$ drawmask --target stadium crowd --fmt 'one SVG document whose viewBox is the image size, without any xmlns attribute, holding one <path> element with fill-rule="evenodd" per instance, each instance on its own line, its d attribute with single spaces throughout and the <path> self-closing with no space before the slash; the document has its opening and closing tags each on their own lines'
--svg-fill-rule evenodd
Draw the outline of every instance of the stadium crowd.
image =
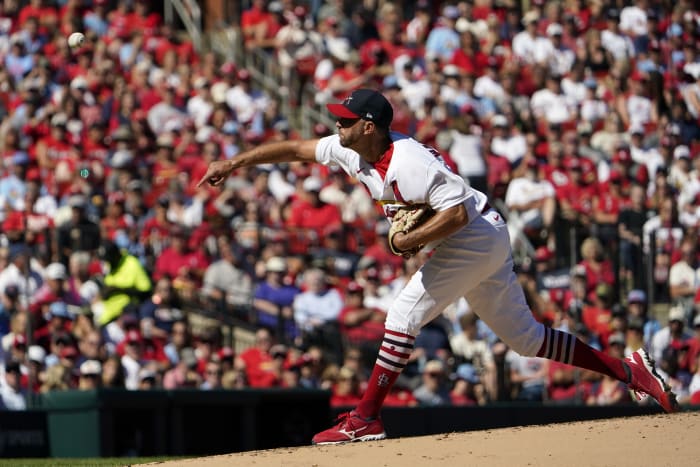
<svg viewBox="0 0 700 467">
<path fill-rule="evenodd" d="M 278 102 L 253 83 L 250 70 L 208 52 L 196 53 L 190 41 L 165 23 L 148 1 L 66 0 L 2 1 L 0 12 L 0 343 L 0 399 L 7 410 L 27 408 L 27 395 L 57 390 L 107 388 L 146 389 L 275 387 L 330 388 L 334 407 L 356 405 L 383 334 L 383 318 L 394 295 L 430 253 L 425 251 L 406 261 L 391 254 L 385 238 L 389 227 L 364 190 L 341 172 L 314 165 L 286 164 L 239 171 L 219 190 L 195 187 L 210 162 L 267 141 L 299 137 Z M 451 167 L 473 186 L 487 193 L 509 222 L 521 282 L 536 317 L 619 357 L 647 345 L 682 403 L 700 403 L 700 339 L 698 237 L 700 207 L 700 14 L 689 1 L 408 1 L 251 1 L 242 12 L 240 26 L 244 49 L 264 53 L 279 65 L 280 87 L 300 82 L 314 91 L 316 104 L 339 100 L 357 87 L 381 88 L 395 108 L 394 128 L 438 149 Z M 627 389 L 614 380 L 557 363 L 516 355 L 494 336 L 463 299 L 422 330 L 414 353 L 386 405 L 481 405 L 504 399 L 602 405 L 632 402 Z M 231 314 L 255 332 L 254 346 L 233 351 L 219 326 L 195 330 L 190 319 L 197 309 Z M 71 50 L 65 38 L 75 30 L 87 34 L 85 45 Z M 313 128 L 318 137 L 334 131 L 320 124 Z M 669 312 L 655 313 L 661 303 Z"/>
</svg>

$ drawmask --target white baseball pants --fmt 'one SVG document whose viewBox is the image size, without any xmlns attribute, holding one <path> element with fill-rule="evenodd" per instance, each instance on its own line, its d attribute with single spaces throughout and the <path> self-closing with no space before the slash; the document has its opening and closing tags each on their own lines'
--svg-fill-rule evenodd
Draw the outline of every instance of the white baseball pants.
<svg viewBox="0 0 700 467">
<path fill-rule="evenodd" d="M 473 311 L 509 346 L 518 353 L 525 356 L 534 356 L 541 347 L 545 334 L 543 325 L 535 320 L 527 304 L 524 294 L 513 270 L 513 263 L 507 226 L 501 215 L 492 209 L 471 222 L 464 228 L 441 243 L 427 262 L 415 273 L 389 309 L 385 325 L 387 329 L 416 336 L 421 327 L 435 318 L 449 305 L 462 296 L 466 298 Z"/>
</svg>

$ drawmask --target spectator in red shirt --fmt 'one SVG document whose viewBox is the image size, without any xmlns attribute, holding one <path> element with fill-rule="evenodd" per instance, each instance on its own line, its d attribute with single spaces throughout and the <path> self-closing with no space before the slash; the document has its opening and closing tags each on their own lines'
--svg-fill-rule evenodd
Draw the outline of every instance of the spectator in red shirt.
<svg viewBox="0 0 700 467">
<path fill-rule="evenodd" d="M 614 247 L 614 251 L 617 251 L 618 226 L 619 214 L 622 207 L 626 205 L 626 200 L 623 196 L 621 189 L 622 178 L 618 172 L 612 172 L 607 183 L 598 185 L 598 189 L 593 201 L 593 213 L 592 218 L 597 235 L 604 244 Z"/>
<path fill-rule="evenodd" d="M 330 405 L 335 408 L 340 407 L 353 407 L 361 400 L 361 394 L 359 388 L 359 381 L 356 373 L 348 367 L 341 367 L 332 387 L 332 394 L 330 400 Z"/>
<path fill-rule="evenodd" d="M 339 229 L 342 225 L 342 219 L 340 211 L 337 206 L 320 201 L 319 193 L 323 185 L 322 181 L 318 178 L 313 176 L 306 178 L 303 183 L 303 198 L 296 201 L 292 206 L 290 215 L 287 221 L 287 225 L 293 229 L 298 229 L 301 237 L 311 244 L 322 238 L 326 233 Z"/>
<path fill-rule="evenodd" d="M 360 348 L 363 352 L 375 354 L 383 336 L 383 324 L 386 317 L 386 313 L 379 309 L 366 307 L 363 304 L 364 298 L 362 286 L 355 282 L 350 282 L 347 287 L 347 293 L 345 299 L 346 306 L 342 309 L 338 318 L 341 334 L 345 342 Z"/>
<path fill-rule="evenodd" d="M 168 277 L 173 281 L 173 285 L 176 289 L 195 279 L 198 271 L 204 266 L 198 257 L 188 250 L 187 245 L 187 235 L 185 230 L 178 226 L 173 226 L 170 231 L 171 243 L 161 253 L 156 261 L 153 276 L 156 281 L 163 277 Z"/>
<path fill-rule="evenodd" d="M 157 258 L 164 248 L 169 237 L 169 233 L 172 227 L 172 223 L 167 219 L 167 209 L 169 205 L 169 199 L 164 196 L 158 199 L 153 208 L 153 214 L 144 223 L 140 235 L 140 241 L 146 248 L 151 250 Z"/>
<path fill-rule="evenodd" d="M 600 241 L 594 237 L 589 237 L 584 240 L 581 246 L 581 255 L 583 259 L 578 263 L 586 268 L 587 284 L 587 292 L 592 299 L 594 290 L 598 284 L 603 283 L 613 287 L 615 284 L 615 276 L 613 266 L 611 261 L 605 257 L 605 251 Z"/>
<path fill-rule="evenodd" d="M 239 362 L 236 366 L 243 366 L 250 386 L 256 388 L 260 388 L 273 387 L 278 385 L 280 380 L 281 374 L 275 372 L 275 366 L 273 362 L 273 357 L 270 351 L 272 347 L 272 338 L 270 332 L 264 328 L 260 328 L 256 333 L 254 346 L 249 348 L 242 352 L 238 358 Z"/>
<path fill-rule="evenodd" d="M 583 307 L 582 316 L 582 321 L 591 332 L 596 335 L 603 347 L 607 347 L 609 337 L 612 331 L 612 312 L 611 307 L 614 299 L 612 287 L 607 284 L 601 283 L 596 286 L 591 305 L 587 305 Z"/>
<path fill-rule="evenodd" d="M 252 4 L 250 8 L 242 12 L 240 25 L 246 47 L 250 48 L 255 46 L 255 39 L 261 35 L 259 30 L 266 27 L 270 20 L 271 15 L 267 10 L 266 6 L 267 0 L 252 0 Z"/>
</svg>

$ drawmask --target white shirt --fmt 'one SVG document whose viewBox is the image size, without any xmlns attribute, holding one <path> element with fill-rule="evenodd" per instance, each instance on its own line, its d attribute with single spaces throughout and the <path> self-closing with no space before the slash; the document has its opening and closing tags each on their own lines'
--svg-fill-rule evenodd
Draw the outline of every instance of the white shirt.
<svg viewBox="0 0 700 467">
<path fill-rule="evenodd" d="M 634 57 L 635 53 L 633 44 L 629 37 L 618 34 L 609 30 L 604 30 L 601 34 L 601 42 L 604 48 L 610 52 L 616 60 L 623 60 L 629 58 Z"/>
<path fill-rule="evenodd" d="M 314 328 L 320 324 L 337 319 L 344 305 L 344 301 L 339 292 L 335 289 L 329 289 L 320 295 L 311 291 L 301 293 L 296 296 L 293 303 L 294 315 L 295 322 L 302 329 L 309 330 Z"/>
<path fill-rule="evenodd" d="M 489 75 L 483 75 L 475 81 L 473 92 L 476 97 L 487 97 L 499 102 L 505 99 L 505 91 L 499 82 L 494 80 Z"/>
<path fill-rule="evenodd" d="M 195 95 L 188 100 L 187 105 L 187 113 L 192 116 L 196 127 L 199 128 L 205 126 L 214 108 L 213 104 L 199 95 Z"/>
<path fill-rule="evenodd" d="M 0 384 L 0 397 L 2 401 L 2 404 L 6 410 L 17 411 L 26 410 L 26 401 L 24 395 L 20 392 L 16 391 L 8 385 L 4 379 L 4 374 L 2 377 L 2 384 Z"/>
<path fill-rule="evenodd" d="M 517 205 L 524 205 L 536 201 L 555 196 L 555 192 L 551 182 L 544 180 L 531 180 L 525 177 L 519 177 L 513 179 L 509 184 L 506 192 L 505 201 L 507 207 L 511 208 Z M 539 208 L 535 208 L 521 212 L 520 215 L 523 220 L 528 221 L 535 218 L 541 214 Z"/>
<path fill-rule="evenodd" d="M 669 271 L 669 286 L 673 287 L 686 285 L 687 286 L 697 287 L 700 283 L 700 269 L 693 268 L 684 261 L 679 261 L 672 265 Z"/>
<path fill-rule="evenodd" d="M 40 283 L 36 273 L 32 272 L 28 280 L 25 276 L 15 264 L 10 262 L 0 274 L 0 293 L 3 293 L 8 286 L 13 285 L 17 286 L 19 291 L 19 302 L 25 306 L 27 305 L 27 297 L 33 296 L 41 284 Z"/>
<path fill-rule="evenodd" d="M 504 137 L 496 137 L 492 139 L 491 148 L 492 153 L 507 158 L 511 164 L 516 162 L 524 156 L 527 150 L 527 142 L 524 136 L 519 134 Z"/>
<path fill-rule="evenodd" d="M 521 31 L 513 37 L 512 48 L 514 55 L 527 63 L 536 63 L 537 50 L 540 48 L 537 44 L 538 38 L 532 36 L 528 31 Z"/>
<path fill-rule="evenodd" d="M 574 101 L 578 103 L 582 102 L 585 98 L 587 89 L 584 83 L 580 81 L 575 81 L 567 77 L 562 79 L 561 84 L 561 89 L 564 95 L 565 95 Z"/>
<path fill-rule="evenodd" d="M 557 94 L 546 88 L 537 91 L 533 94 L 530 103 L 533 114 L 537 117 L 543 117 L 551 124 L 562 123 L 570 119 L 572 107 L 573 102 L 563 94 Z"/>
<path fill-rule="evenodd" d="M 236 118 L 239 123 L 246 123 L 252 120 L 257 113 L 262 112 L 267 108 L 269 101 L 267 96 L 259 92 L 251 91 L 246 91 L 242 86 L 238 85 L 229 89 L 226 93 L 226 102 L 229 107 L 236 112 Z"/>
<path fill-rule="evenodd" d="M 652 104 L 651 100 L 645 97 L 636 95 L 630 95 L 626 100 L 626 105 L 630 120 L 630 127 L 641 126 L 651 121 L 651 116 Z"/>
<path fill-rule="evenodd" d="M 608 112 L 608 107 L 605 101 L 594 99 L 584 99 L 580 104 L 580 115 L 583 120 L 593 122 L 604 119 Z"/>
<path fill-rule="evenodd" d="M 449 149 L 450 156 L 457 165 L 459 174 L 463 177 L 478 176 L 482 176 L 486 174 L 487 167 L 482 154 L 482 140 L 480 136 L 476 135 L 462 133 L 456 130 L 451 130 L 452 143 Z"/>
<path fill-rule="evenodd" d="M 131 390 L 138 390 L 139 384 L 139 377 L 138 375 L 141 368 L 140 363 L 128 355 L 124 355 L 121 359 L 121 363 L 124 368 L 125 372 L 125 385 L 126 389 Z"/>
<path fill-rule="evenodd" d="M 631 146 L 630 151 L 631 157 L 634 162 L 645 165 L 649 173 L 650 185 L 652 185 L 658 167 L 665 165 L 663 158 L 657 149 L 653 148 L 644 148 L 636 146 Z"/>
<path fill-rule="evenodd" d="M 621 10 L 619 26 L 621 30 L 626 32 L 629 31 L 635 36 L 647 35 L 647 15 L 642 9 L 634 5 L 625 7 Z"/>
<path fill-rule="evenodd" d="M 412 111 L 417 112 L 422 111 L 426 98 L 431 96 L 431 84 L 426 80 L 415 80 L 399 79 L 398 83 L 401 87 L 401 94 L 404 98 Z"/>
<path fill-rule="evenodd" d="M 535 62 L 547 65 L 550 71 L 563 75 L 567 74 L 571 69 L 576 58 L 573 51 L 565 47 L 556 48 L 549 38 L 540 38 L 535 43 Z"/>
</svg>

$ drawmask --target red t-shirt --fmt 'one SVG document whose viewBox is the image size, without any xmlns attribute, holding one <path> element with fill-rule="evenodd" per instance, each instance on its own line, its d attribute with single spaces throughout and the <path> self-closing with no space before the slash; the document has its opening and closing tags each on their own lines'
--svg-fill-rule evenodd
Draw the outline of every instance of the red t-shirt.
<svg viewBox="0 0 700 467">
<path fill-rule="evenodd" d="M 255 387 L 262 388 L 278 386 L 280 382 L 278 377 L 273 371 L 273 359 L 271 355 L 255 347 L 252 347 L 245 350 L 239 357 L 245 362 L 245 370 L 250 387 Z"/>
<path fill-rule="evenodd" d="M 611 311 L 607 309 L 598 308 L 594 306 L 583 306 L 582 321 L 590 331 L 596 334 L 600 337 L 601 343 L 604 347 L 607 347 L 607 340 L 611 332 L 610 323 L 612 315 Z"/>
<path fill-rule="evenodd" d="M 370 319 L 352 326 L 345 325 L 345 320 L 348 315 L 358 309 L 355 307 L 346 306 L 341 311 L 338 317 L 338 321 L 340 324 L 340 332 L 351 342 L 380 342 L 384 335 L 384 326 L 383 322 Z M 378 310 L 375 310 L 375 313 L 382 313 Z"/>
<path fill-rule="evenodd" d="M 333 407 L 354 407 L 360 402 L 361 398 L 358 394 L 353 394 L 353 393 L 342 395 L 337 393 L 337 389 L 334 385 L 333 392 L 330 399 L 330 405 Z"/>
</svg>

